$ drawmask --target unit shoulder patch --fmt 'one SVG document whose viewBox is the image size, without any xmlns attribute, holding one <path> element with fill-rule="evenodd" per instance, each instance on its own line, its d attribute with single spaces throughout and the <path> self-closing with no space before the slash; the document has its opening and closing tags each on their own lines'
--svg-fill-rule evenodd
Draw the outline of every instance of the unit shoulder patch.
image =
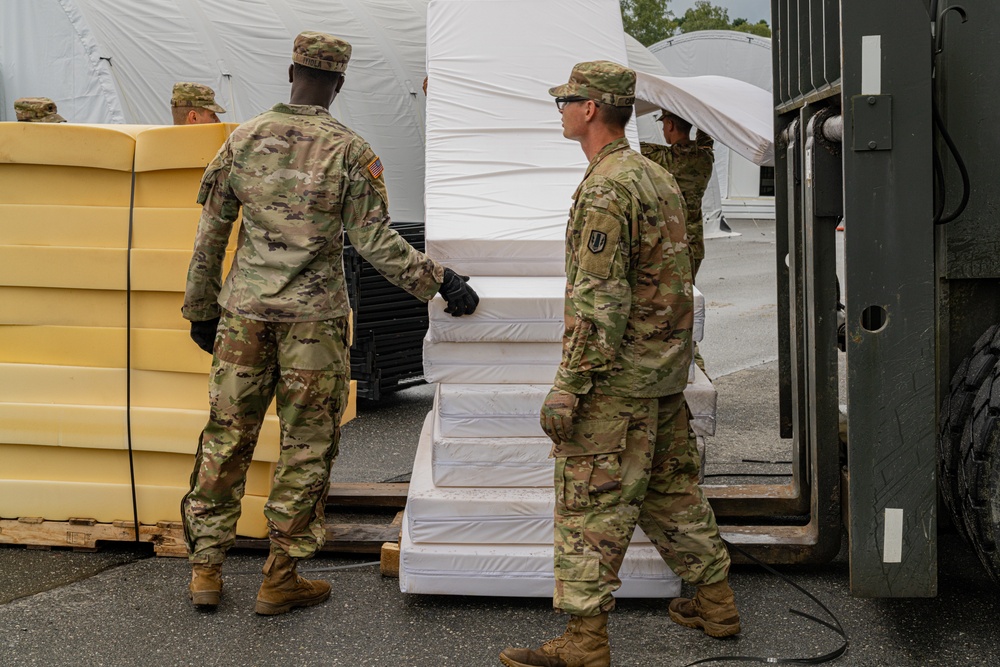
<svg viewBox="0 0 1000 667">
<path fill-rule="evenodd" d="M 580 252 L 579 266 L 581 270 L 598 278 L 606 279 L 610 277 L 613 263 L 616 257 L 621 233 L 621 223 L 616 217 L 591 211 L 587 218 L 580 238 L 583 245 Z"/>
</svg>

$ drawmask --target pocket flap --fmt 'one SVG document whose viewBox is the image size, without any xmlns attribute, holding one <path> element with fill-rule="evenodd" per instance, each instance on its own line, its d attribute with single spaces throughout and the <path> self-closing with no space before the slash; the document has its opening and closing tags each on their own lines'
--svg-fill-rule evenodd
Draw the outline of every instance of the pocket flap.
<svg viewBox="0 0 1000 667">
<path fill-rule="evenodd" d="M 598 581 L 600 573 L 600 557 L 596 555 L 556 555 L 555 560 L 554 574 L 559 581 L 570 581 L 591 582 Z"/>
<path fill-rule="evenodd" d="M 560 458 L 578 456 L 586 456 L 619 452 L 625 449 L 627 431 L 629 422 L 628 418 L 616 418 L 618 419 L 587 420 L 574 423 L 572 441 L 557 443 L 553 446 L 550 456 L 554 458 Z"/>
</svg>

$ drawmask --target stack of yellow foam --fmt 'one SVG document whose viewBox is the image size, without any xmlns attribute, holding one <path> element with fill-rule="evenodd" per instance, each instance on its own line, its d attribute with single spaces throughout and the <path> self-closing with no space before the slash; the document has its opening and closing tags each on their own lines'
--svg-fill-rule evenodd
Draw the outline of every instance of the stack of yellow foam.
<svg viewBox="0 0 1000 667">
<path fill-rule="evenodd" d="M 103 522 L 133 519 L 126 415 L 130 405 L 131 437 L 139 522 L 179 521 L 179 503 L 188 486 L 199 433 L 207 418 L 207 376 L 211 358 L 192 343 L 180 311 L 187 268 L 200 210 L 195 201 L 200 175 L 233 126 L 213 125 L 189 127 L 93 126 L 2 123 L 0 131 L 0 518 L 37 517 L 53 520 L 83 517 Z M 272 406 L 250 469 L 238 533 L 259 538 L 267 534 L 263 510 L 278 452 L 279 432 Z M 345 421 L 353 417 L 353 394 Z"/>
</svg>

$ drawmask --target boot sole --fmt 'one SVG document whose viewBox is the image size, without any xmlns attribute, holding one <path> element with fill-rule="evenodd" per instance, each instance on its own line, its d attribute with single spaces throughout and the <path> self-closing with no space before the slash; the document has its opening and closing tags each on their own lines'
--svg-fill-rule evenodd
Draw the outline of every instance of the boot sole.
<svg viewBox="0 0 1000 667">
<path fill-rule="evenodd" d="M 737 634 L 741 631 L 741 627 L 739 623 L 732 625 L 723 625 L 706 621 L 700 617 L 690 618 L 679 615 L 672 610 L 669 610 L 669 615 L 672 621 L 684 627 L 701 630 L 707 635 L 714 638 L 723 638 Z"/>
<path fill-rule="evenodd" d="M 508 667 L 531 667 L 531 666 L 511 659 L 505 656 L 501 653 L 499 657 L 502 664 Z"/>
<path fill-rule="evenodd" d="M 189 597 L 195 607 L 215 607 L 220 604 L 221 596 L 221 591 L 202 591 L 200 592 L 189 592 Z"/>
<path fill-rule="evenodd" d="M 288 612 L 297 607 L 305 607 L 317 605 L 326 601 L 330 596 L 330 591 L 326 592 L 313 598 L 303 599 L 298 599 L 282 603 L 271 603 L 257 599 L 255 607 L 255 612 L 259 615 L 276 615 Z"/>
</svg>

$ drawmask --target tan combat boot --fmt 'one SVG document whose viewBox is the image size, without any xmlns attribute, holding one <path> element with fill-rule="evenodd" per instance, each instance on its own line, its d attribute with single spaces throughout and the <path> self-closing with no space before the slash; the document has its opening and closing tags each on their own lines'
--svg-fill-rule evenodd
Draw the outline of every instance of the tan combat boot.
<svg viewBox="0 0 1000 667">
<path fill-rule="evenodd" d="M 195 606 L 202 607 L 214 607 L 219 606 L 222 586 L 221 571 L 221 564 L 204 564 L 194 563 L 192 567 L 192 577 L 189 586 L 189 596 Z"/>
<path fill-rule="evenodd" d="M 296 607 L 304 607 L 320 604 L 329 598 L 331 587 L 329 583 L 324 581 L 303 579 L 296 571 L 297 559 L 271 551 L 263 569 L 265 578 L 258 592 L 255 610 L 258 615 L 273 615 L 285 613 Z"/>
<path fill-rule="evenodd" d="M 565 633 L 561 636 L 548 641 L 537 650 L 508 647 L 500 655 L 501 662 L 508 667 L 610 667 L 610 647 L 607 634 L 607 626 L 608 612 L 591 617 L 571 617 Z"/>
<path fill-rule="evenodd" d="M 683 626 L 702 630 L 711 637 L 721 638 L 737 634 L 741 629 L 739 615 L 735 605 L 733 592 L 727 580 L 713 584 L 699 585 L 694 599 L 676 598 L 669 604 L 669 615 L 673 621 Z"/>
</svg>

